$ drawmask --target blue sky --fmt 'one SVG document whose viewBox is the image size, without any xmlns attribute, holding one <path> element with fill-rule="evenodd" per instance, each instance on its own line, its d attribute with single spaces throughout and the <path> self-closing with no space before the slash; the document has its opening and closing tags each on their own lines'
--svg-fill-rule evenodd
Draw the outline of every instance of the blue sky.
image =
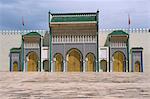
<svg viewBox="0 0 150 99">
<path fill-rule="evenodd" d="M 109 28 L 128 28 L 128 14 L 130 14 L 131 24 L 131 28 L 150 28 L 150 0 L 0 0 L 0 29 L 23 29 L 23 27 L 21 23 L 22 21 L 22 16 L 24 17 L 25 25 L 25 29 L 48 29 L 48 13 L 49 9 L 50 11 L 55 13 L 72 12 L 96 12 L 98 8 L 100 12 L 100 18 L 99 16 L 100 24 L 100 28 L 104 29 Z"/>
</svg>

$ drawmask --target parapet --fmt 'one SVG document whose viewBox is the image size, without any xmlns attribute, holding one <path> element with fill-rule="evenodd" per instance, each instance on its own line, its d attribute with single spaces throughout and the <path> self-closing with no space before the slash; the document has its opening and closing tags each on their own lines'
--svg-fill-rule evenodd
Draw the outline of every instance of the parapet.
<svg viewBox="0 0 150 99">
<path fill-rule="evenodd" d="M 102 33 L 108 33 L 109 31 L 109 33 L 116 30 L 122 30 L 128 33 L 150 33 L 150 29 L 148 28 L 129 28 L 131 29 L 123 28 L 117 28 L 113 29 L 100 29 L 99 32 Z"/>
<path fill-rule="evenodd" d="M 30 32 L 37 32 L 41 34 L 44 34 L 48 31 L 46 30 L 42 29 L 44 30 L 0 30 L 0 34 L 5 35 L 21 35 L 26 34 Z"/>
</svg>

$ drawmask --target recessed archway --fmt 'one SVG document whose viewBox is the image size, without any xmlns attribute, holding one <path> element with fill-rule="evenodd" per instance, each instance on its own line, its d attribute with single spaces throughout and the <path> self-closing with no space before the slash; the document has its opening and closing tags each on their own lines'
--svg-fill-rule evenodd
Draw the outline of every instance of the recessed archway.
<svg viewBox="0 0 150 99">
<path fill-rule="evenodd" d="M 14 61 L 16 62 L 13 62 L 13 71 L 18 71 L 18 62 Z"/>
<path fill-rule="evenodd" d="M 70 72 L 81 72 L 82 70 L 82 56 L 81 52 L 77 49 L 73 48 L 74 49 L 69 50 L 67 54 L 67 71 Z"/>
<path fill-rule="evenodd" d="M 107 61 L 105 60 L 101 60 L 100 63 L 101 69 L 103 72 L 107 72 Z"/>
<path fill-rule="evenodd" d="M 124 61 L 125 63 L 125 54 L 124 56 L 123 52 L 119 51 L 116 51 L 113 55 L 113 71 L 116 72 L 124 72 L 124 68 L 125 64 Z"/>
<path fill-rule="evenodd" d="M 63 58 L 62 54 L 58 53 L 54 55 L 55 67 L 55 72 L 62 72 L 63 70 Z"/>
<path fill-rule="evenodd" d="M 43 68 L 45 72 L 48 72 L 49 70 L 49 61 L 48 60 L 44 60 L 43 63 Z"/>
<path fill-rule="evenodd" d="M 134 72 L 140 72 L 141 70 L 140 66 L 140 62 L 138 61 L 136 61 L 134 67 Z"/>
<path fill-rule="evenodd" d="M 86 71 L 89 72 L 94 72 L 95 70 L 95 57 L 93 53 L 88 53 L 86 56 Z"/>
<path fill-rule="evenodd" d="M 30 71 L 37 71 L 38 69 L 38 54 L 37 56 L 36 52 L 29 52 L 27 59 L 28 57 L 27 62 L 28 60 L 28 66 L 27 70 Z"/>
</svg>

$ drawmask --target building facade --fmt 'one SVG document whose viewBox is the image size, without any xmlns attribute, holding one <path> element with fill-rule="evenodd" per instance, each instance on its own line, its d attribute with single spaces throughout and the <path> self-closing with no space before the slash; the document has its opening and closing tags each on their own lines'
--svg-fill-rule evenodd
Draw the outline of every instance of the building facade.
<svg viewBox="0 0 150 99">
<path fill-rule="evenodd" d="M 5 40 L 6 42 L 1 43 L 1 48 L 0 52 L 3 56 L 5 52 L 4 60 L 1 56 L 0 63 L 2 64 L 0 70 L 3 71 L 34 71 L 57 72 L 141 72 L 146 71 L 146 72 L 150 71 L 149 64 L 150 63 L 146 58 L 150 57 L 150 48 L 145 45 L 147 37 L 150 36 L 150 33 L 148 29 L 129 29 L 131 30 L 124 29 L 120 29 L 110 30 L 112 29 L 103 30 L 99 29 L 99 12 L 87 13 L 49 13 L 49 30 L 36 30 L 26 31 L 28 30 L 20 31 L 1 31 L 1 36 L 0 41 L 7 37 L 11 39 Z M 144 43 L 140 42 L 141 38 Z"/>
</svg>

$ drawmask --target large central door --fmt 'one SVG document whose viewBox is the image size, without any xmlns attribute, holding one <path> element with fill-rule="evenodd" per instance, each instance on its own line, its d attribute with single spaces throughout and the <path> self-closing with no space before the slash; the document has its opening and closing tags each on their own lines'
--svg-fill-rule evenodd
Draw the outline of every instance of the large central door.
<svg viewBox="0 0 150 99">
<path fill-rule="evenodd" d="M 75 49 L 71 49 L 68 53 L 67 58 L 68 62 L 67 60 L 67 71 L 70 72 L 81 72 L 82 68 L 82 67 L 81 64 L 82 66 L 81 60 L 82 62 L 81 52 L 80 54 L 79 50 Z"/>
<path fill-rule="evenodd" d="M 116 72 L 123 72 L 124 70 L 124 63 L 125 57 L 123 53 L 118 51 L 114 53 L 113 58 L 114 58 L 113 63 L 113 71 Z"/>
<path fill-rule="evenodd" d="M 28 71 L 37 71 L 38 69 L 38 57 L 36 53 L 34 52 L 30 52 L 28 56 Z"/>
</svg>

